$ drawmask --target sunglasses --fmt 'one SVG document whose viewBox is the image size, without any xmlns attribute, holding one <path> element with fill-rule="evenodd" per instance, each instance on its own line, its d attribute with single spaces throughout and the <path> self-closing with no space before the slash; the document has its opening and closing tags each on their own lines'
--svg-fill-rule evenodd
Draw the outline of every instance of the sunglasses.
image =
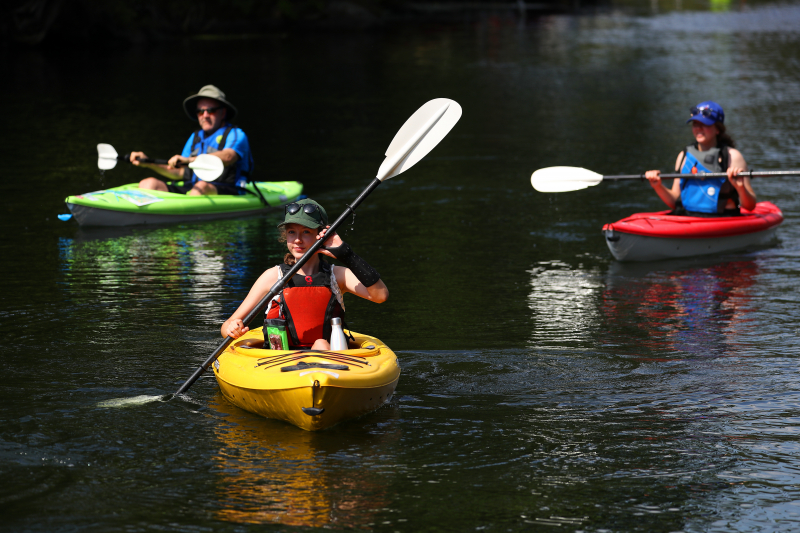
<svg viewBox="0 0 800 533">
<path fill-rule="evenodd" d="M 717 118 L 717 112 L 708 107 L 699 108 L 697 107 L 691 107 L 690 110 L 691 116 L 695 116 L 700 115 L 707 118 Z"/>
<path fill-rule="evenodd" d="M 222 109 L 223 106 L 216 106 L 218 107 L 214 107 L 202 109 L 198 108 L 196 109 L 196 113 L 198 116 L 202 116 L 206 111 L 210 114 L 215 114 L 218 110 Z"/>
<path fill-rule="evenodd" d="M 290 203 L 285 206 L 285 214 L 293 215 L 299 212 L 302 208 L 303 212 L 309 215 L 312 215 L 316 212 L 318 212 L 318 206 L 314 204 L 306 204 Z M 318 216 L 314 218 L 320 218 Z"/>
</svg>

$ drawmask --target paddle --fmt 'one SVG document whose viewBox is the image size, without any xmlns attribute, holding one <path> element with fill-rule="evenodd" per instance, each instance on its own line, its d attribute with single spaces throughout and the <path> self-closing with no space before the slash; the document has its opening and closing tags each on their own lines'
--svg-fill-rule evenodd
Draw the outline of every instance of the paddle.
<svg viewBox="0 0 800 533">
<path fill-rule="evenodd" d="M 567 192 L 580 190 L 597 185 L 605 180 L 638 179 L 645 180 L 644 173 L 637 175 L 620 175 L 604 176 L 583 168 L 573 167 L 549 167 L 535 171 L 531 177 L 531 183 L 535 190 L 542 192 Z M 800 170 L 792 171 L 748 171 L 738 175 L 749 177 L 794 176 L 800 175 Z M 682 178 L 716 178 L 727 177 L 727 173 L 701 173 L 699 174 L 661 174 L 661 179 Z"/>
<path fill-rule="evenodd" d="M 459 104 L 452 100 L 440 98 L 429 101 L 417 110 L 398 131 L 386 152 L 386 157 L 380 167 L 376 177 L 330 226 L 327 235 L 332 235 L 343 222 L 348 219 L 367 196 L 381 183 L 409 169 L 434 148 L 454 126 L 461 116 L 462 110 Z M 323 245 L 324 238 L 316 241 L 285 275 L 272 286 L 268 292 L 243 320 L 245 325 L 249 325 L 258 315 L 262 314 L 268 303 L 298 271 Z M 177 391 L 176 395 L 184 393 L 217 358 L 234 339 L 228 335 L 211 355 Z"/>
<path fill-rule="evenodd" d="M 220 177 L 224 170 L 224 165 L 221 159 L 211 154 L 201 154 L 192 162 L 187 165 L 201 180 L 211 182 Z M 109 170 L 115 168 L 118 161 L 125 161 L 130 162 L 130 153 L 120 157 L 114 148 L 108 144 L 101 143 L 97 145 L 98 157 L 98 168 L 102 170 Z M 148 163 L 167 165 L 169 160 L 145 158 L 147 159 L 137 158 L 138 161 Z M 179 168 L 184 164 L 178 163 Z"/>
</svg>

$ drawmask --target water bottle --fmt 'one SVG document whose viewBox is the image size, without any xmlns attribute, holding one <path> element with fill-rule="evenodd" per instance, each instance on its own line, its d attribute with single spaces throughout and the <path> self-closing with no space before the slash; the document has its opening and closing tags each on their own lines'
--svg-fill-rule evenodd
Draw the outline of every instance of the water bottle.
<svg viewBox="0 0 800 533">
<path fill-rule="evenodd" d="M 332 351 L 339 351 L 348 349 L 348 344 L 342 328 L 342 322 L 341 318 L 333 318 L 331 321 L 332 328 L 331 335 L 331 341 L 330 343 Z"/>
</svg>

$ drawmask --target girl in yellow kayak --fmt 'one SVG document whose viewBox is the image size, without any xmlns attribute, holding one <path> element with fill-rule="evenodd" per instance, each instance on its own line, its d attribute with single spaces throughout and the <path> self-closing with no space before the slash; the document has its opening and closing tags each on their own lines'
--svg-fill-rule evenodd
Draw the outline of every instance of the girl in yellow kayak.
<svg viewBox="0 0 800 533">
<path fill-rule="evenodd" d="M 270 303 L 267 309 L 266 320 L 285 319 L 290 349 L 300 348 L 316 350 L 330 350 L 331 319 L 344 316 L 343 293 L 350 293 L 377 303 L 383 303 L 388 297 L 388 290 L 377 271 L 355 253 L 336 233 L 328 237 L 324 246 L 309 259 Z M 281 242 L 285 241 L 289 250 L 284 259 L 284 263 L 266 270 L 254 284 L 245 300 L 221 328 L 221 336 L 239 337 L 250 330 L 242 320 L 317 240 L 327 237 L 328 220 L 326 212 L 320 204 L 310 199 L 303 199 L 285 206 L 285 219 L 279 226 Z M 347 266 L 334 266 L 321 259 L 322 255 L 336 258 Z"/>
<path fill-rule="evenodd" d="M 723 108 L 713 101 L 705 101 L 690 109 L 691 115 L 686 123 L 690 123 L 695 141 L 678 154 L 675 166 L 675 171 L 689 175 L 714 172 L 727 172 L 727 178 L 683 178 L 674 180 L 671 188 L 665 187 L 660 178 L 660 170 L 647 171 L 645 176 L 660 198 L 677 214 L 708 216 L 725 216 L 739 214 L 739 208 L 754 210 L 756 203 L 756 195 L 752 188 L 749 177 L 738 175 L 747 170 L 747 164 L 741 153 L 734 148 L 734 140 L 726 133 Z"/>
</svg>

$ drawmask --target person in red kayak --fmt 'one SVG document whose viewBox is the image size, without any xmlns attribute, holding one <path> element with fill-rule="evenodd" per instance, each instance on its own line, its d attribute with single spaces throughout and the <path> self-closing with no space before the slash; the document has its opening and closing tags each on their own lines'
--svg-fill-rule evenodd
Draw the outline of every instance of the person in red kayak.
<svg viewBox="0 0 800 533">
<path fill-rule="evenodd" d="M 747 170 L 746 160 L 735 147 L 734 140 L 725 132 L 723 107 L 712 101 L 705 101 L 690 109 L 691 115 L 687 121 L 691 126 L 695 142 L 679 153 L 675 165 L 675 171 L 688 175 L 715 172 L 727 172 L 727 178 L 676 178 L 669 189 L 663 184 L 658 170 L 649 170 L 645 175 L 652 187 L 663 201 L 677 214 L 684 214 L 704 216 L 727 216 L 739 214 L 739 208 L 754 210 L 756 203 L 756 195 L 752 188 L 749 177 L 739 175 Z"/>
<path fill-rule="evenodd" d="M 241 305 L 221 327 L 222 336 L 239 337 L 250 330 L 242 320 L 318 239 L 326 238 L 325 246 L 306 262 L 267 307 L 266 320 L 285 319 L 290 349 L 305 348 L 315 350 L 330 350 L 331 318 L 344 316 L 343 293 L 351 293 L 376 303 L 383 303 L 388 297 L 388 289 L 375 269 L 353 252 L 349 245 L 336 233 L 327 237 L 328 217 L 323 207 L 312 199 L 304 199 L 285 205 L 285 220 L 278 226 L 280 233 L 279 241 L 286 242 L 289 251 L 284 258 L 284 263 L 266 270 L 255 283 Z M 321 259 L 322 255 L 336 258 L 347 266 L 334 266 Z"/>
<path fill-rule="evenodd" d="M 190 96 L 184 100 L 184 109 L 190 120 L 197 121 L 199 128 L 189 137 L 180 155 L 174 155 L 166 165 L 138 161 L 148 157 L 142 152 L 134 152 L 130 154 L 130 160 L 134 165 L 151 169 L 171 181 L 165 182 L 153 176 L 140 181 L 139 188 L 191 195 L 215 195 L 219 194 L 236 195 L 244 194 L 242 187 L 250 178 L 253 168 L 253 160 L 247 136 L 241 129 L 231 124 L 231 120 L 237 115 L 237 110 L 226 98 L 224 93 L 214 85 L 206 85 L 195 95 Z M 225 168 L 221 176 L 212 182 L 201 181 L 187 165 L 201 154 L 211 154 L 220 158 Z"/>
</svg>

